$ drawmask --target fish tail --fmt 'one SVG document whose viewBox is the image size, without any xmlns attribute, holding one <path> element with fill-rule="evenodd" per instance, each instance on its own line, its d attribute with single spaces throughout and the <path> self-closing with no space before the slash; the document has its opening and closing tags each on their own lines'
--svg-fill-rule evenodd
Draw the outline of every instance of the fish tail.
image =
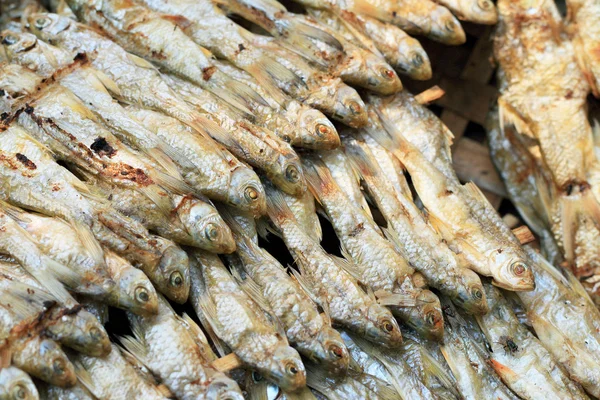
<svg viewBox="0 0 600 400">
<path fill-rule="evenodd" d="M 267 213 L 276 226 L 280 226 L 282 221 L 289 220 L 295 220 L 295 217 L 286 202 L 281 192 L 269 182 L 263 180 L 263 184 L 267 197 Z"/>
<path fill-rule="evenodd" d="M 180 180 L 184 180 L 180 173 L 177 164 L 173 161 L 182 158 L 178 155 L 178 151 L 164 142 L 160 141 L 157 147 L 142 150 L 153 159 L 164 169 L 166 173 L 170 175 L 174 178 Z"/>
<path fill-rule="evenodd" d="M 303 157 L 302 162 L 304 169 L 304 174 L 310 191 L 317 200 L 322 203 L 322 199 L 326 197 L 329 194 L 341 191 L 337 185 L 325 163 L 317 157 Z"/>
<path fill-rule="evenodd" d="M 222 98 L 235 107 L 240 109 L 245 112 L 252 114 L 252 103 L 268 107 L 269 105 L 263 97 L 246 84 L 236 80 L 223 73 L 220 73 L 221 77 L 221 82 L 223 86 L 213 91 L 214 94 Z"/>
<path fill-rule="evenodd" d="M 279 82 L 288 85 L 292 85 L 296 87 L 305 87 L 304 81 L 292 71 L 287 68 L 276 60 L 265 54 L 260 57 L 255 63 L 247 68 L 248 71 L 256 80 L 273 98 L 277 103 L 281 105 L 285 103 L 285 96 L 279 87 Z"/>
</svg>

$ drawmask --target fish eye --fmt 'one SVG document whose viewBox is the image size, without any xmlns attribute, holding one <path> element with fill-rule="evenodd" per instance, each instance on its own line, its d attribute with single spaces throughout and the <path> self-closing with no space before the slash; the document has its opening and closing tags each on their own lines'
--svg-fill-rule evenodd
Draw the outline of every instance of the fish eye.
<svg viewBox="0 0 600 400">
<path fill-rule="evenodd" d="M 480 288 L 476 287 L 472 289 L 471 293 L 474 299 L 478 300 L 482 300 L 483 296 L 483 294 Z"/>
<path fill-rule="evenodd" d="M 136 300 L 142 303 L 145 303 L 149 301 L 149 295 L 147 289 L 143 287 L 139 287 L 135 289 L 135 296 Z"/>
<path fill-rule="evenodd" d="M 428 324 L 434 326 L 437 321 L 437 316 L 435 311 L 431 311 L 426 314 L 425 319 Z"/>
<path fill-rule="evenodd" d="M 64 360 L 60 359 L 55 359 L 52 364 L 53 370 L 57 375 L 61 375 L 65 374 L 66 370 L 66 368 Z"/>
<path fill-rule="evenodd" d="M 300 178 L 300 173 L 298 169 L 295 165 L 289 165 L 286 169 L 286 176 L 287 180 L 293 183 L 299 182 Z"/>
<path fill-rule="evenodd" d="M 37 29 L 42 29 L 50 25 L 51 19 L 46 17 L 42 17 L 37 19 L 36 18 L 35 24 L 34 24 Z"/>
<path fill-rule="evenodd" d="M 344 351 L 342 347 L 336 344 L 331 344 L 328 349 L 329 353 L 336 357 L 336 358 L 340 359 L 344 357 Z"/>
<path fill-rule="evenodd" d="M 329 127 L 323 124 L 317 124 L 316 129 L 316 134 L 320 136 L 323 136 L 329 134 L 331 130 L 330 129 Z"/>
<path fill-rule="evenodd" d="M 515 275 L 517 276 L 521 276 L 522 275 L 527 271 L 528 267 L 527 265 L 520 261 L 515 261 L 517 262 L 512 263 L 510 267 L 511 272 Z"/>
<path fill-rule="evenodd" d="M 448 20 L 445 25 L 446 30 L 453 32 L 455 30 L 456 26 L 455 22 L 452 20 Z"/>
<path fill-rule="evenodd" d="M 7 34 L 2 40 L 2 44 L 7 45 L 12 45 L 16 43 L 17 43 L 18 39 L 17 37 L 11 34 Z"/>
<path fill-rule="evenodd" d="M 27 395 L 27 390 L 23 385 L 19 384 L 17 384 L 12 390 L 12 398 L 17 399 L 25 399 Z"/>
<path fill-rule="evenodd" d="M 244 191 L 244 197 L 245 197 L 247 201 L 252 202 L 258 199 L 259 195 L 257 189 L 252 186 L 248 186 Z"/>
<path fill-rule="evenodd" d="M 102 339 L 103 335 L 99 328 L 93 327 L 89 330 L 89 332 L 90 336 L 96 341 L 98 341 Z"/>
<path fill-rule="evenodd" d="M 177 271 L 175 272 L 174 272 L 170 275 L 169 280 L 170 285 L 177 287 L 181 286 L 183 283 L 183 277 L 181 273 Z"/>
<path fill-rule="evenodd" d="M 380 73 L 382 77 L 389 80 L 393 79 L 395 75 L 394 71 L 384 67 L 383 66 L 380 70 Z"/>
<path fill-rule="evenodd" d="M 477 4 L 481 9 L 486 10 L 490 9 L 490 8 L 492 4 L 487 0 L 478 0 Z"/>
<path fill-rule="evenodd" d="M 295 375 L 299 373 L 299 370 L 297 366 L 294 362 L 288 362 L 285 367 L 287 373 L 291 375 Z"/>
<path fill-rule="evenodd" d="M 412 55 L 411 59 L 412 64 L 416 67 L 420 67 L 424 62 L 422 55 L 416 52 L 415 51 Z"/>
<path fill-rule="evenodd" d="M 348 106 L 350 110 L 353 114 L 359 114 L 361 111 L 362 113 L 362 108 L 360 104 L 358 102 L 354 101 L 350 101 Z"/>
<path fill-rule="evenodd" d="M 205 229 L 205 233 L 207 238 L 211 241 L 214 241 L 218 239 L 219 235 L 219 230 L 215 223 L 209 223 Z"/>
<path fill-rule="evenodd" d="M 255 382 L 259 382 L 262 381 L 263 378 L 261 374 L 255 371 L 253 371 L 252 374 L 252 378 Z"/>
<path fill-rule="evenodd" d="M 380 324 L 383 329 L 384 330 L 389 333 L 390 333 L 394 330 L 394 326 L 393 322 L 389 319 L 387 318 L 383 318 L 385 319 L 382 319 Z"/>
</svg>

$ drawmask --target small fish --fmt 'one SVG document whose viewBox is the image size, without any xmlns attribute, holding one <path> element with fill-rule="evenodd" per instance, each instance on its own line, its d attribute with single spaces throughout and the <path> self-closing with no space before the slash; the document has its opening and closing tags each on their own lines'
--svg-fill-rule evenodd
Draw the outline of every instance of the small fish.
<svg viewBox="0 0 600 400">
<path fill-rule="evenodd" d="M 77 367 L 79 376 L 85 376 L 85 381 L 84 388 L 88 390 L 92 394 L 91 398 L 98 398 L 114 400 L 123 399 L 133 399 L 142 398 L 152 400 L 164 400 L 168 397 L 154 384 L 149 382 L 141 376 L 127 360 L 123 356 L 120 349 L 112 343 L 112 350 L 106 357 L 91 357 L 80 354 L 73 354 L 71 358 Z"/>
<path fill-rule="evenodd" d="M 411 199 L 395 192 L 393 186 L 387 183 L 386 176 L 377 164 L 377 159 L 365 143 L 353 138 L 344 138 L 344 144 L 346 153 L 359 172 L 366 183 L 371 197 L 395 234 L 395 241 L 410 262 L 418 271 L 422 273 L 431 285 L 450 297 L 458 306 L 472 313 L 482 314 L 487 313 L 488 309 L 481 281 L 475 272 L 462 267 L 455 254 L 447 246 L 442 239 L 428 223 Z"/>
<path fill-rule="evenodd" d="M 597 54 L 600 43 L 598 36 L 600 32 L 597 24 L 593 22 L 600 16 L 600 4 L 595 0 L 567 0 L 566 3 L 568 11 L 566 22 L 566 31 L 571 35 L 576 52 L 577 60 L 595 96 L 600 98 L 600 59 Z"/>
<path fill-rule="evenodd" d="M 414 39 L 397 26 L 363 15 L 359 15 L 349 11 L 343 10 L 339 10 L 339 17 L 359 31 L 370 38 L 377 49 L 394 68 L 398 73 L 409 76 L 411 79 L 420 80 L 426 80 L 430 79 L 432 75 L 431 64 L 428 56 L 418 40 Z"/>
<path fill-rule="evenodd" d="M 480 24 L 493 25 L 497 23 L 498 19 L 498 14 L 495 5 L 491 0 L 433 0 L 436 2 L 446 7 L 456 15 L 459 19 Z"/>
<path fill-rule="evenodd" d="M 282 265 L 272 256 L 253 242 L 246 234 L 245 229 L 234 220 L 235 216 L 231 210 L 219 209 L 234 233 L 237 245 L 237 253 L 242 265 L 241 270 L 249 276 L 243 281 L 239 270 L 235 275 L 241 287 L 252 297 L 258 299 L 257 304 L 261 305 L 268 305 L 267 311 L 275 315 L 282 325 L 290 344 L 306 357 L 318 364 L 322 365 L 328 370 L 339 375 L 344 375 L 348 367 L 348 353 L 338 332 L 333 329 L 327 319 L 321 316 L 318 309 L 309 296 L 286 272 Z"/>
<path fill-rule="evenodd" d="M 171 391 L 177 397 L 183 399 L 195 399 L 201 397 L 229 398 L 239 400 L 243 398 L 238 385 L 228 377 L 208 366 L 209 360 L 202 357 L 202 353 L 198 347 L 197 341 L 207 342 L 199 328 L 189 317 L 182 319 L 173 311 L 168 303 L 164 298 L 159 298 L 158 315 L 150 317 L 139 317 L 132 314 L 128 315 L 132 328 L 133 336 L 122 337 L 121 341 L 127 350 Z"/>
<path fill-rule="evenodd" d="M 446 339 L 441 350 L 457 382 L 457 388 L 465 399 L 476 399 L 489 398 L 514 400 L 518 399 L 509 388 L 505 386 L 488 363 L 490 355 L 487 351 L 472 335 L 469 325 L 448 299 L 441 298 L 444 309 L 444 317 L 447 322 L 446 331 Z"/>
<path fill-rule="evenodd" d="M 192 294 L 192 303 L 199 317 L 207 322 L 218 338 L 222 341 L 248 366 L 276 384 L 284 390 L 292 392 L 305 386 L 306 380 L 304 366 L 297 351 L 289 346 L 287 340 L 267 318 L 262 309 L 240 288 L 217 256 L 195 250 L 192 256 L 195 262 L 192 272 L 193 289 Z"/>
<path fill-rule="evenodd" d="M 413 276 L 415 272 L 404 257 L 399 254 L 392 243 L 382 236 L 377 225 L 362 210 L 355 206 L 335 182 L 327 166 L 328 153 L 319 157 L 304 157 L 303 163 L 310 188 L 328 216 L 342 245 L 342 251 L 346 258 L 354 263 L 349 272 L 369 288 L 374 291 L 380 302 L 384 301 L 402 321 L 412 326 L 424 335 L 436 338 L 440 341 L 443 336 L 443 322 L 439 302 L 434 294 L 416 286 Z"/>
<path fill-rule="evenodd" d="M 508 303 L 499 290 L 486 283 L 485 288 L 491 311 L 487 314 L 476 318 L 492 349 L 490 364 L 506 385 L 522 398 L 527 399 L 537 399 L 541 398 L 554 399 L 566 398 L 583 399 L 587 398 L 581 387 L 571 380 L 555 362 L 550 354 L 528 329 L 519 323 Z"/>
<path fill-rule="evenodd" d="M 192 84 L 176 77 L 166 77 L 169 84 L 180 96 L 193 105 L 201 112 L 205 112 L 210 118 L 214 118 L 224 129 L 223 133 L 212 137 L 225 146 L 231 153 L 255 167 L 264 171 L 269 178 L 286 192 L 292 194 L 302 194 L 306 189 L 306 185 L 297 154 L 293 150 L 291 146 L 266 129 L 259 127 L 244 119 L 238 121 L 228 115 L 229 113 L 219 101 L 211 94 Z"/>
<path fill-rule="evenodd" d="M 5 400 L 38 400 L 39 398 L 38 390 L 29 376 L 21 370 L 13 366 L 0 369 L 0 399 Z"/>
<path fill-rule="evenodd" d="M 317 241 L 304 231 L 278 191 L 266 183 L 269 217 L 282 236 L 285 243 L 298 265 L 300 273 L 293 273 L 300 284 L 329 315 L 334 326 L 342 326 L 365 337 L 369 340 L 387 347 L 398 347 L 402 340 L 401 334 L 397 323 L 388 309 L 378 304 L 372 292 L 368 294 L 360 287 L 356 278 L 349 274 L 346 270 L 357 268 L 344 259 L 331 256 L 324 251 Z"/>
</svg>

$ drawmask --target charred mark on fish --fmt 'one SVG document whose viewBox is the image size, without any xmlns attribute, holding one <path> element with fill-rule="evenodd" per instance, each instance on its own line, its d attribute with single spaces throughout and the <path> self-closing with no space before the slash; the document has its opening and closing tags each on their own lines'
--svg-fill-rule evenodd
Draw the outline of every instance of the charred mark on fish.
<svg viewBox="0 0 600 400">
<path fill-rule="evenodd" d="M 31 170 L 33 170 L 37 169 L 37 167 L 35 163 L 34 163 L 24 155 L 20 153 L 16 153 L 16 157 L 18 161 L 19 161 L 27 168 Z"/>
<path fill-rule="evenodd" d="M 94 141 L 90 147 L 94 152 L 100 156 L 107 156 L 111 158 L 116 154 L 116 150 L 107 142 L 105 138 L 101 137 L 97 137 Z"/>
</svg>

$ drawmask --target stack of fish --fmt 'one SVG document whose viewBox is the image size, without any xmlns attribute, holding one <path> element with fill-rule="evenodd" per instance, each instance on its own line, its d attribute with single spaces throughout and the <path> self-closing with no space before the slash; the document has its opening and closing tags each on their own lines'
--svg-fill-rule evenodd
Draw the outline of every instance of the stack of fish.
<svg viewBox="0 0 600 400">
<path fill-rule="evenodd" d="M 437 117 L 403 88 L 397 73 L 419 80 L 431 77 L 431 65 L 420 44 L 406 33 L 423 35 L 446 44 L 462 44 L 466 37 L 457 18 L 493 25 L 499 16 L 490 0 L 300 1 L 307 13 L 295 14 L 273 0 L 51 0 L 45 4 L 29 1 L 1 1 L 0 68 L 0 349 L 0 399 L 182 399 L 303 398 L 398 399 L 575 398 L 600 397 L 600 315 L 581 283 L 568 271 L 561 272 L 534 249 L 523 247 L 476 186 L 459 182 L 451 163 L 452 134 Z M 581 105 L 590 72 L 588 61 L 561 63 L 573 47 L 558 31 L 540 29 L 542 38 L 529 34 L 543 19 L 533 13 L 512 13 L 511 2 L 501 1 L 497 53 L 506 81 L 501 117 L 537 136 L 541 152 L 518 146 L 541 171 L 530 178 L 557 178 L 542 142 L 544 118 L 520 123 L 513 114 L 537 106 L 518 96 L 519 82 L 542 82 L 513 76 L 501 45 L 509 33 L 544 45 L 543 59 L 570 82 L 556 87 L 569 93 L 539 94 L 547 107 Z M 566 174 L 571 189 L 556 201 L 574 206 L 551 215 L 560 227 L 531 225 L 545 240 L 566 230 L 575 236 L 557 247 L 579 257 L 591 245 L 576 236 L 581 226 L 595 230 L 594 210 L 586 178 Z M 125 310 L 131 334 L 110 339 L 105 329 L 109 306 Z M 267 235 L 279 236 L 295 262 L 288 268 L 261 246 Z M 318 210 L 330 223 L 340 244 L 342 258 L 324 251 Z M 517 70 L 539 46 L 511 53 Z M 190 303 L 196 317 L 176 313 L 171 303 Z M 230 19 L 233 13 L 255 27 L 252 32 Z M 594 22 L 573 21 L 572 35 L 582 30 Z M 537 206 L 530 196 L 531 205 L 523 205 L 525 215 Z M 577 46 L 592 46 L 581 34 Z M 508 124 L 494 134 L 509 135 Z M 500 154 L 502 162 L 517 153 Z M 567 218 L 578 230 L 565 228 Z M 572 17 L 588 19 L 586 11 Z"/>
</svg>

